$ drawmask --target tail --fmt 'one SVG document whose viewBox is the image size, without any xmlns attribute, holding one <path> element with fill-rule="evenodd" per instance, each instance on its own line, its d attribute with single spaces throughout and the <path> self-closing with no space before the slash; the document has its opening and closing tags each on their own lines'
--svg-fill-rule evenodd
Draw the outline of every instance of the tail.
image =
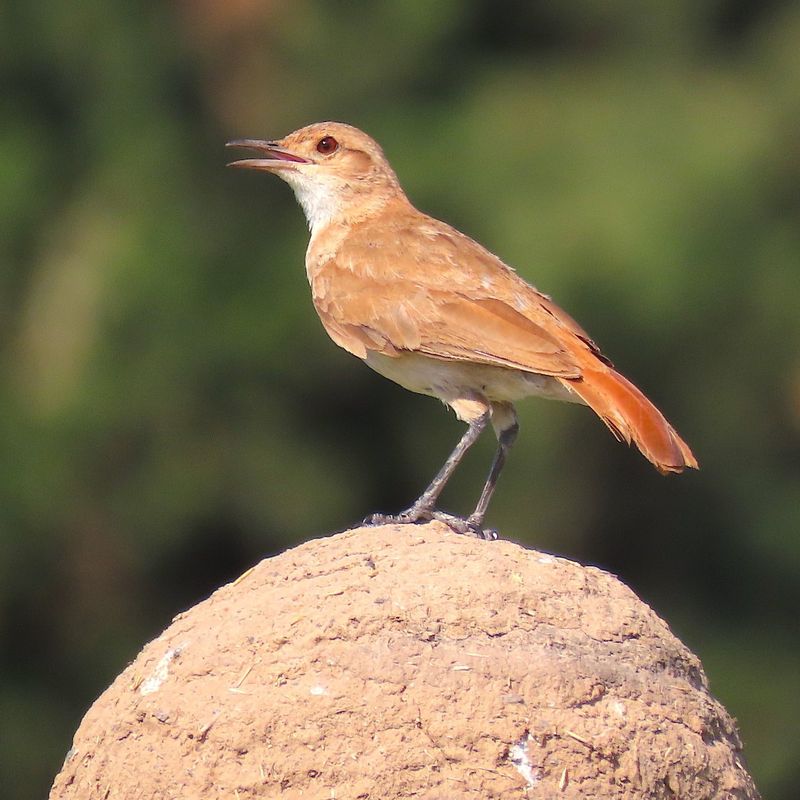
<svg viewBox="0 0 800 800">
<path fill-rule="evenodd" d="M 682 472 L 686 468 L 698 469 L 698 464 L 689 447 L 646 396 L 623 376 L 609 368 L 585 368 L 581 380 L 562 380 L 593 409 L 609 428 L 618 440 L 635 443 L 644 456 L 663 474 Z"/>
</svg>

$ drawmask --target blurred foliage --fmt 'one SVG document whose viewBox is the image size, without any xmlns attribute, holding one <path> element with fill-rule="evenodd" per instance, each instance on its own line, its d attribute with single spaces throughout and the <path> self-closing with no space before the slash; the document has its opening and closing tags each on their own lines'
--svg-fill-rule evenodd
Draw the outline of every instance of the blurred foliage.
<svg viewBox="0 0 800 800">
<path fill-rule="evenodd" d="M 523 405 L 521 436 L 489 517 L 505 536 L 605 566 L 630 583 L 704 660 L 715 693 L 739 719 L 750 765 L 765 797 L 789 799 L 800 782 L 798 588 L 800 569 L 800 219 L 800 8 L 797 3 L 736 0 L 509 2 L 186 0 L 174 3 L 10 0 L 0 7 L 0 522 L 0 782 L 7 797 L 43 797 L 86 707 L 168 619 L 265 555 L 354 522 L 372 511 L 401 509 L 426 484 L 461 432 L 438 404 L 388 384 L 328 341 L 311 308 L 303 267 L 305 224 L 286 187 L 273 178 L 225 171 L 224 141 L 238 136 L 276 136 L 312 121 L 335 117 L 364 127 L 381 141 L 414 202 L 484 242 L 579 318 L 621 368 L 654 398 L 696 450 L 702 472 L 666 480 L 616 442 L 586 410 L 537 401 Z M 447 490 L 446 506 L 465 513 L 474 502 L 494 445 L 487 436 Z"/>
</svg>

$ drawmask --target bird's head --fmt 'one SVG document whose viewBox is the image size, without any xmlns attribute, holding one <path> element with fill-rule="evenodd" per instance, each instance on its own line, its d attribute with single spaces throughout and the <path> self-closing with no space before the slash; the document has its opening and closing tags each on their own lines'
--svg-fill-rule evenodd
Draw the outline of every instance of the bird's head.
<svg viewBox="0 0 800 800">
<path fill-rule="evenodd" d="M 364 132 L 352 126 L 336 122 L 324 122 L 306 126 L 278 140 L 241 139 L 228 142 L 227 147 L 245 148 L 257 152 L 258 157 L 233 161 L 227 166 L 272 172 L 291 185 L 302 207 L 312 231 L 338 219 L 354 220 L 379 210 L 391 199 L 403 195 L 395 174 L 377 143 Z"/>
</svg>

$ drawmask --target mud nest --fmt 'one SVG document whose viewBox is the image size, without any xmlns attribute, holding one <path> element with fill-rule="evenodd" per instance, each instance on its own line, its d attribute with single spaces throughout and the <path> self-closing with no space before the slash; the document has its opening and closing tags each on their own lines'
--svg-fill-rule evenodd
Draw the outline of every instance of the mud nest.
<svg viewBox="0 0 800 800">
<path fill-rule="evenodd" d="M 456 535 L 439 523 L 354 530 L 310 542 L 260 564 L 175 620 L 117 679 L 86 714 L 50 796 L 52 800 L 136 798 L 310 798 L 348 800 L 359 798 L 682 798 L 759 798 L 742 760 L 741 743 L 731 717 L 711 695 L 699 661 L 629 589 L 608 573 L 504 542 L 486 542 Z"/>
</svg>

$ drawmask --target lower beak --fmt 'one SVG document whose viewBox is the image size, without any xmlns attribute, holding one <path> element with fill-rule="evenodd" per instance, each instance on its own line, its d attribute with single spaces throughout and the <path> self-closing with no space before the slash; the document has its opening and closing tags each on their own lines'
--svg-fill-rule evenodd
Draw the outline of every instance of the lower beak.
<svg viewBox="0 0 800 800">
<path fill-rule="evenodd" d="M 228 141 L 225 146 L 253 150 L 260 154 L 261 158 L 248 158 L 231 162 L 226 165 L 232 167 L 268 171 L 283 167 L 290 167 L 295 164 L 303 164 L 314 163 L 309 160 L 293 153 L 279 146 L 276 142 L 250 139 Z"/>
</svg>

